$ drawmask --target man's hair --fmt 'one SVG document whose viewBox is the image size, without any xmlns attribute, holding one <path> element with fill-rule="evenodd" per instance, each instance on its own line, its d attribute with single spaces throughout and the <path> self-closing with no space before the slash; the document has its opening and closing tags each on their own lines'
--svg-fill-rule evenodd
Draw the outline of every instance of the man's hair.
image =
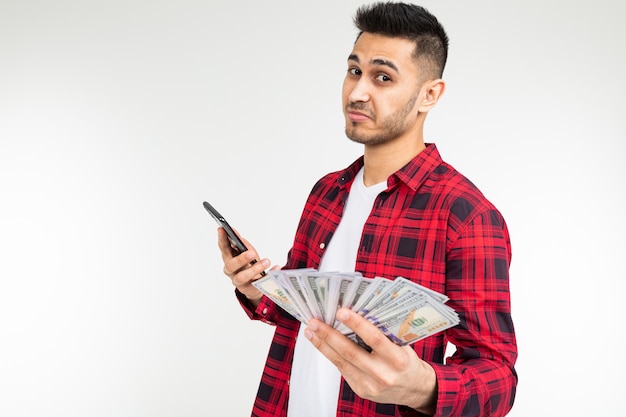
<svg viewBox="0 0 626 417">
<path fill-rule="evenodd" d="M 417 5 L 393 2 L 379 2 L 359 7 L 354 18 L 354 23 L 359 31 L 357 40 L 364 32 L 392 37 L 404 38 L 415 42 L 416 46 L 414 57 L 426 65 L 422 69 L 428 77 L 441 78 L 447 60 L 448 46 L 449 41 L 444 29 L 437 19 L 426 9 Z"/>
</svg>

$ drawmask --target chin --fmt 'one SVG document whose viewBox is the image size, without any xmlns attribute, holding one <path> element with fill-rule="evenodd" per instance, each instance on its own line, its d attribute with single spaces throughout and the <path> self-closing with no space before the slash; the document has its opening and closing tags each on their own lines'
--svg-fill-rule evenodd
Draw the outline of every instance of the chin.
<svg viewBox="0 0 626 417">
<path fill-rule="evenodd" d="M 374 145 L 380 143 L 378 139 L 375 137 L 371 137 L 364 135 L 356 134 L 353 132 L 349 132 L 346 128 L 346 136 L 352 141 L 360 144 L 369 145 Z"/>
<path fill-rule="evenodd" d="M 354 142 L 365 145 L 375 146 L 380 145 L 391 142 L 394 138 L 391 136 L 384 136 L 373 134 L 367 134 L 356 132 L 356 129 L 350 129 L 346 128 L 345 133 L 348 138 Z"/>
<path fill-rule="evenodd" d="M 352 141 L 359 143 L 364 143 L 362 137 L 356 133 L 354 128 L 350 128 L 346 126 L 345 131 L 345 133 L 346 137 Z"/>
</svg>

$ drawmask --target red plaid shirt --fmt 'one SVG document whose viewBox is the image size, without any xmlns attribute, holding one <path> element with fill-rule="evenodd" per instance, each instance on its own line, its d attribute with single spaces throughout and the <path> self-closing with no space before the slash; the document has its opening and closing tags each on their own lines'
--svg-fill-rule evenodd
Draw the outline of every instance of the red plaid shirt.
<svg viewBox="0 0 626 417">
<path fill-rule="evenodd" d="M 387 190 L 379 194 L 363 230 L 355 269 L 368 277 L 380 276 L 392 279 L 401 276 L 445 294 L 450 298 L 448 305 L 456 310 L 461 320 L 460 325 L 417 342 L 413 346 L 416 353 L 435 368 L 438 383 L 437 416 L 503 416 L 512 407 L 517 381 L 514 365 L 517 355 L 516 341 L 510 311 L 509 283 L 510 241 L 505 221 L 498 211 L 471 182 L 442 160 L 435 145 L 431 144 L 402 169 L 389 177 Z M 362 157 L 345 170 L 325 175 L 313 188 L 305 206 L 285 268 L 318 267 L 324 251 L 339 223 L 352 181 L 364 162 Z M 260 384 L 252 415 L 262 417 L 286 416 L 288 400 L 290 372 L 299 323 L 266 297 L 253 312 L 242 296 L 238 295 L 249 316 L 277 326 Z M 406 407 L 372 402 L 361 398 L 342 380 L 336 416 L 416 416 L 420 414 Z M 456 353 L 444 362 L 444 351 L 448 340 L 457 347 Z"/>
</svg>

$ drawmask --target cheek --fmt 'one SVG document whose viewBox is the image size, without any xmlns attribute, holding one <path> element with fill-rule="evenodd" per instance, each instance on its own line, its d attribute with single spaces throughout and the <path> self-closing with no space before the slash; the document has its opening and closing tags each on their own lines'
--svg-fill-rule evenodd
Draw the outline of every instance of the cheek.
<svg viewBox="0 0 626 417">
<path fill-rule="evenodd" d="M 343 83 L 342 90 L 342 102 L 344 109 L 346 104 L 347 104 L 349 100 L 348 98 L 351 90 L 351 86 L 348 84 L 351 84 L 345 78 Z"/>
</svg>

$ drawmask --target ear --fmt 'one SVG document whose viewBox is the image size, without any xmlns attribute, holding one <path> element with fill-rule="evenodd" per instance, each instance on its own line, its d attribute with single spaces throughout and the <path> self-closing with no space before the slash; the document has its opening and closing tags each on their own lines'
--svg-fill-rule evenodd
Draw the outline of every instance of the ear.
<svg viewBox="0 0 626 417">
<path fill-rule="evenodd" d="M 420 97 L 421 100 L 418 107 L 419 112 L 425 113 L 432 109 L 436 105 L 440 98 L 443 94 L 445 90 L 445 82 L 441 79 L 425 81 L 421 88 Z"/>
</svg>

